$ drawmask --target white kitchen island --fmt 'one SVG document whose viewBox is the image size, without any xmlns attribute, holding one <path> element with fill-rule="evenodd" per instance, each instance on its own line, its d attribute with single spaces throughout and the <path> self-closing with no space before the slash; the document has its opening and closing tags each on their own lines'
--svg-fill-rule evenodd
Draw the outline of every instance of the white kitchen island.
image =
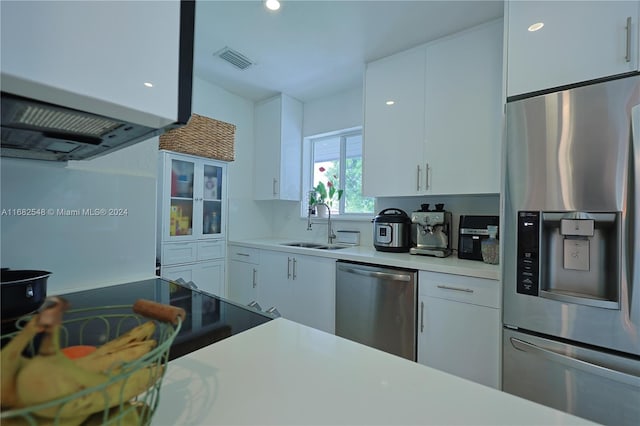
<svg viewBox="0 0 640 426">
<path fill-rule="evenodd" d="M 411 424 L 432 425 L 558 425 L 591 424 L 585 420 L 439 371 L 282 318 L 278 318 L 170 362 L 161 390 L 160 403 L 151 424 L 159 426 L 182 425 L 405 425 Z"/>
</svg>

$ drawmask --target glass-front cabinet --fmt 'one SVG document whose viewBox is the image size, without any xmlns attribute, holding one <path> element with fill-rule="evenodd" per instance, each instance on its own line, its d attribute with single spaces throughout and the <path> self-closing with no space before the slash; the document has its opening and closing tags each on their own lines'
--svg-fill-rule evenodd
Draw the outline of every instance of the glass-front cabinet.
<svg viewBox="0 0 640 426">
<path fill-rule="evenodd" d="M 187 282 L 192 282 L 200 289 L 219 296 L 224 296 L 224 285 L 226 254 L 226 163 L 206 158 L 160 150 L 158 185 L 157 256 L 160 263 L 160 276 L 173 280 L 180 278 Z"/>
<path fill-rule="evenodd" d="M 162 232 L 163 239 L 169 241 L 175 241 L 196 239 L 212 237 L 221 237 L 224 233 L 225 213 L 223 207 L 226 165 L 222 163 L 211 160 L 171 153 L 165 153 L 164 169 L 165 168 L 164 178 L 167 190 L 162 198 L 165 206 L 169 208 L 169 215 L 163 215 Z"/>
</svg>

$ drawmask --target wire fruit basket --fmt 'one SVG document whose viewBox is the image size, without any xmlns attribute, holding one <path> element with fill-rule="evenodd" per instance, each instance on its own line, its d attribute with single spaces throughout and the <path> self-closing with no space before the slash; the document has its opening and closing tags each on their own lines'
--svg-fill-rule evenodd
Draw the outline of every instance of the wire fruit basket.
<svg viewBox="0 0 640 426">
<path fill-rule="evenodd" d="M 153 333 L 148 339 L 156 341 L 155 347 L 136 359 L 128 362 L 117 362 L 100 372 L 106 377 L 100 384 L 45 402 L 22 408 L 14 408 L 0 412 L 0 422 L 3 426 L 16 425 L 63 425 L 67 426 L 114 425 L 149 425 L 158 404 L 161 385 L 168 361 L 170 348 L 181 327 L 186 312 L 180 308 L 139 299 L 134 305 L 122 305 L 97 308 L 69 310 L 65 313 L 60 329 L 59 340 L 61 349 L 79 345 L 83 346 L 98 347 L 119 337 L 126 337 L 129 332 L 146 323 L 153 323 Z M 28 316 L 17 320 L 18 331 L 0 337 L 3 345 L 19 334 L 32 317 Z M 38 353 L 41 335 L 37 335 L 30 342 L 22 354 L 30 357 Z M 95 412 L 87 413 L 89 401 L 100 406 Z M 130 395 L 132 389 L 141 389 L 135 396 Z"/>
</svg>

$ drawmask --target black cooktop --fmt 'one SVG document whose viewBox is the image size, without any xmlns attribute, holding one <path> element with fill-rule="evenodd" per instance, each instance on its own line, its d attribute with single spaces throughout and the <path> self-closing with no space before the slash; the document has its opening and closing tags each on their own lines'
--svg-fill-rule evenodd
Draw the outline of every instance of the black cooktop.
<svg viewBox="0 0 640 426">
<path fill-rule="evenodd" d="M 170 350 L 169 360 L 174 359 L 201 348 L 271 320 L 273 317 L 255 310 L 181 284 L 157 278 L 101 288 L 69 293 L 60 295 L 71 303 L 70 309 L 96 308 L 104 306 L 123 305 L 132 305 L 137 299 L 145 299 L 176 306 L 185 309 L 187 316 Z"/>
</svg>

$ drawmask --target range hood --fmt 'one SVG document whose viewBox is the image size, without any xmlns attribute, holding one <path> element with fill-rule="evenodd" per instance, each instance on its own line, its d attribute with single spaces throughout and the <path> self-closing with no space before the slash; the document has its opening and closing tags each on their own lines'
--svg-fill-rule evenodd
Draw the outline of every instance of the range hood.
<svg viewBox="0 0 640 426">
<path fill-rule="evenodd" d="M 186 124 L 191 116 L 192 84 L 195 1 L 180 1 L 179 42 L 175 39 L 175 46 L 179 44 L 178 75 L 174 75 L 174 87 L 177 78 L 177 115 L 160 114 L 86 95 L 79 92 L 51 85 L 46 81 L 36 81 L 9 69 L 11 64 L 2 66 L 0 85 L 1 93 L 1 139 L 0 152 L 2 157 L 8 157 L 55 161 L 82 160 L 94 158 L 134 144 Z M 81 76 L 85 69 L 70 70 Z M 112 81 L 108 84 L 119 84 L 121 81 Z M 23 11 L 16 8 L 18 16 Z M 8 63 L 3 53 L 3 63 Z"/>
</svg>

